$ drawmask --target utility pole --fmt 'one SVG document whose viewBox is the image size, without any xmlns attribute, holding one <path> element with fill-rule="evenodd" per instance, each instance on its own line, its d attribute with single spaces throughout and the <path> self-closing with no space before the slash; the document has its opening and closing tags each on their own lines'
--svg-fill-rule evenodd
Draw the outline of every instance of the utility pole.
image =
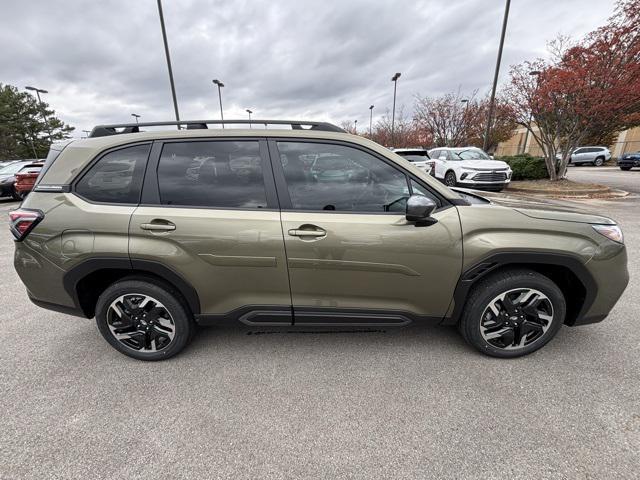
<svg viewBox="0 0 640 480">
<path fill-rule="evenodd" d="M 249 119 L 249 121 L 250 123 L 251 122 L 251 115 L 253 112 L 252 110 L 248 109 L 246 109 L 246 111 L 248 113 Z M 250 126 L 251 129 L 253 124 L 249 123 Z"/>
<path fill-rule="evenodd" d="M 391 142 L 391 147 L 395 147 L 394 129 L 395 119 L 396 96 L 397 86 L 397 82 L 398 78 L 402 75 L 398 72 L 392 77 L 391 81 L 395 82 L 394 83 L 393 107 L 392 111 Z"/>
<path fill-rule="evenodd" d="M 34 87 L 30 86 L 26 86 L 25 89 L 31 91 L 35 91 L 38 101 L 39 108 L 44 121 L 46 125 L 49 136 L 49 143 L 52 144 L 52 133 L 50 123 L 47 117 L 41 100 L 40 93 L 47 94 L 48 92 L 47 90 L 41 89 Z"/>
<path fill-rule="evenodd" d="M 488 145 L 489 137 L 493 116 L 496 90 L 500 67 L 506 30 L 511 0 L 506 0 L 504 15 L 497 59 L 494 75 L 491 97 L 490 98 L 489 109 L 483 144 L 483 150 L 486 152 Z"/>
<path fill-rule="evenodd" d="M 369 130 L 370 138 L 372 138 L 372 112 L 374 108 L 374 105 L 372 105 L 369 107 L 370 111 L 370 121 Z"/>
<path fill-rule="evenodd" d="M 220 112 L 222 122 L 222 126 L 223 130 L 225 128 L 224 123 L 223 109 L 222 102 L 221 93 L 221 89 L 225 86 L 223 82 L 222 82 L 217 79 L 212 80 L 212 81 L 216 86 L 217 84 L 219 98 Z"/>
<path fill-rule="evenodd" d="M 172 96 L 176 122 L 180 122 L 179 112 L 178 107 L 174 81 L 172 68 L 171 64 L 170 55 L 165 26 L 162 5 L 161 0 L 157 0 L 157 4 L 158 8 L 161 27 L 164 45 L 166 59 L 169 77 Z M 180 124 L 177 125 L 178 130 L 180 130 Z"/>
</svg>

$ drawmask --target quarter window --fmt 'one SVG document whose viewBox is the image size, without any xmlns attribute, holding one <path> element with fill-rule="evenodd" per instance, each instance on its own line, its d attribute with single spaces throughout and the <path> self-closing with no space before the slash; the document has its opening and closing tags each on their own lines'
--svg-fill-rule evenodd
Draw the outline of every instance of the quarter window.
<svg viewBox="0 0 640 480">
<path fill-rule="evenodd" d="M 146 144 L 124 148 L 108 153 L 99 159 L 81 179 L 76 186 L 75 190 L 77 194 L 91 201 L 110 203 L 133 204 L 139 203 L 143 175 L 147 160 L 150 146 Z"/>
<path fill-rule="evenodd" d="M 164 145 L 160 159 L 157 174 L 160 197 L 162 205 L 173 205 L 230 208 L 265 208 L 267 204 L 261 157 L 259 151 L 259 143 L 255 141 L 200 141 L 192 142 L 168 143 Z"/>
<path fill-rule="evenodd" d="M 293 209 L 356 212 L 405 212 L 406 199 L 409 195 L 407 179 L 404 173 L 376 157 L 361 150 L 347 146 L 318 143 L 292 142 L 277 142 L 286 181 Z"/>
</svg>

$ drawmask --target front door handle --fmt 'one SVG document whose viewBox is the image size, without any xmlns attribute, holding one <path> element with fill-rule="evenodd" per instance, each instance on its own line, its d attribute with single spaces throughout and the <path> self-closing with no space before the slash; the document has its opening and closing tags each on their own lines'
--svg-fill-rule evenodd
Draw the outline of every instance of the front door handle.
<svg viewBox="0 0 640 480">
<path fill-rule="evenodd" d="M 159 220 L 155 219 L 148 223 L 142 223 L 139 227 L 143 230 L 154 231 L 159 232 L 172 231 L 176 229 L 176 225 L 171 222 L 164 220 Z"/>
<path fill-rule="evenodd" d="M 296 229 L 291 229 L 287 231 L 290 236 L 303 237 L 322 237 L 326 236 L 327 232 L 323 229 L 314 225 L 302 225 Z"/>
</svg>

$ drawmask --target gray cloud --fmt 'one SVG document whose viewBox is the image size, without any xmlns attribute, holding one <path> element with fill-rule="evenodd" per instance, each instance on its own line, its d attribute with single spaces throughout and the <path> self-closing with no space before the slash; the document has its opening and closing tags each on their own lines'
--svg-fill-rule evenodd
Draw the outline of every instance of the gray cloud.
<svg viewBox="0 0 640 480">
<path fill-rule="evenodd" d="M 362 126 L 368 122 L 368 106 L 375 103 L 378 116 L 392 105 L 392 73 L 403 72 L 398 85 L 398 102 L 410 113 L 414 94 L 433 95 L 455 90 L 484 92 L 490 88 L 504 6 L 503 0 L 339 1 L 280 0 L 276 1 L 163 0 L 180 109 L 182 118 L 218 118 L 217 94 L 210 80 L 217 77 L 224 81 L 223 100 L 226 118 L 246 118 L 245 108 L 251 108 L 256 118 L 310 118 L 337 122 L 358 119 Z M 34 0 L 21 2 L 2 0 L 0 23 L 0 81 L 22 87 L 32 84 L 50 91 L 46 98 L 64 120 L 82 130 L 99 123 L 129 121 L 131 112 L 142 114 L 145 121 L 172 119 L 173 113 L 155 0 L 108 0 L 103 2 Z M 605 22 L 613 7 L 613 2 L 574 0 L 518 0 L 513 2 L 503 61 L 503 74 L 509 65 L 544 54 L 545 42 L 560 33 L 579 36 Z"/>
</svg>

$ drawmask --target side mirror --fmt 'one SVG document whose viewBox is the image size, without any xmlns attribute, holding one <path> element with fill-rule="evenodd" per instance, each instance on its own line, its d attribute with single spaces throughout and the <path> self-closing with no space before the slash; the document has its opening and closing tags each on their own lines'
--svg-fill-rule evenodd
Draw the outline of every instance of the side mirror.
<svg viewBox="0 0 640 480">
<path fill-rule="evenodd" d="M 429 197 L 422 195 L 411 195 L 407 201 L 406 206 L 406 220 L 410 222 L 415 222 L 417 226 L 422 226 L 431 225 L 437 222 L 431 215 L 437 207 L 436 203 Z"/>
<path fill-rule="evenodd" d="M 439 160 L 444 161 L 448 160 L 447 159 L 447 156 L 445 155 L 442 156 L 441 157 L 440 155 Z"/>
</svg>

